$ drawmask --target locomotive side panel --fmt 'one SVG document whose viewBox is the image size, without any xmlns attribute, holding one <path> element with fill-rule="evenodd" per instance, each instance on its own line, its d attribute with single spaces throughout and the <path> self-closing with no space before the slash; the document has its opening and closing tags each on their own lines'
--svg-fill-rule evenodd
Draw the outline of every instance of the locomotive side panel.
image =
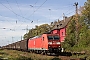
<svg viewBox="0 0 90 60">
<path fill-rule="evenodd" d="M 29 38 L 28 45 L 28 50 L 33 49 L 34 49 L 34 41 L 36 40 L 30 40 Z"/>
<path fill-rule="evenodd" d="M 28 44 L 28 49 L 31 50 L 29 49 L 34 50 L 40 50 L 41 48 L 41 37 L 36 37 L 38 38 L 29 39 Z"/>
<path fill-rule="evenodd" d="M 42 37 L 42 44 L 41 42 L 42 46 L 42 49 L 47 50 L 48 50 L 48 41 L 47 34 L 43 34 Z"/>
<path fill-rule="evenodd" d="M 42 50 L 41 46 L 42 44 L 41 45 L 42 41 L 40 36 L 39 38 L 36 38 L 34 42 L 35 48 L 37 50 Z"/>
<path fill-rule="evenodd" d="M 48 35 L 44 34 L 43 35 L 36 38 L 30 39 L 29 38 L 28 45 L 28 49 L 31 50 L 29 49 L 34 50 L 48 50 L 48 43 L 47 36 Z"/>
</svg>

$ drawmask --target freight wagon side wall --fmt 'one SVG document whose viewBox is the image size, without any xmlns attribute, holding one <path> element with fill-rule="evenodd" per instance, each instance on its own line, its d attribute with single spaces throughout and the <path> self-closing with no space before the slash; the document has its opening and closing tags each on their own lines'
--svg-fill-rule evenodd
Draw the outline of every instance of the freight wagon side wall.
<svg viewBox="0 0 90 60">
<path fill-rule="evenodd" d="M 16 44 L 14 43 L 11 44 L 13 50 L 14 49 L 16 48 Z"/>
<path fill-rule="evenodd" d="M 16 49 L 19 50 L 20 50 L 20 42 L 22 41 L 18 41 L 17 43 L 16 41 Z"/>
<path fill-rule="evenodd" d="M 21 40 L 20 44 L 20 48 L 21 50 L 25 50 L 25 52 L 28 48 L 27 45 L 28 47 L 27 42 L 29 40 Z"/>
</svg>

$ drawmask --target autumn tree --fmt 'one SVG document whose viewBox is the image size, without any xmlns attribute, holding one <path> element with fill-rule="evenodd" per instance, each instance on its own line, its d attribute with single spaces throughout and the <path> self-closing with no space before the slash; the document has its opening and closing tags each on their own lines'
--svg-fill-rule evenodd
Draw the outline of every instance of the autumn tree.
<svg viewBox="0 0 90 60">
<path fill-rule="evenodd" d="M 30 29 L 28 33 L 25 34 L 23 38 L 26 39 L 31 38 L 35 36 L 38 36 L 44 33 L 49 32 L 51 28 L 50 25 L 46 24 L 43 24 L 39 26 L 36 25 L 35 28 Z"/>
</svg>

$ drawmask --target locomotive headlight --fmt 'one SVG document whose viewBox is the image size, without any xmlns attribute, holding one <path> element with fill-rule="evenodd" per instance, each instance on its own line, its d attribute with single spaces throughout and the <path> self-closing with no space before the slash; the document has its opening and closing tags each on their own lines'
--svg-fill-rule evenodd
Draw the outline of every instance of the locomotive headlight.
<svg viewBox="0 0 90 60">
<path fill-rule="evenodd" d="M 52 44 L 52 42 L 48 42 L 48 44 Z"/>
<path fill-rule="evenodd" d="M 56 42 L 56 44 L 60 44 L 60 42 Z"/>
</svg>

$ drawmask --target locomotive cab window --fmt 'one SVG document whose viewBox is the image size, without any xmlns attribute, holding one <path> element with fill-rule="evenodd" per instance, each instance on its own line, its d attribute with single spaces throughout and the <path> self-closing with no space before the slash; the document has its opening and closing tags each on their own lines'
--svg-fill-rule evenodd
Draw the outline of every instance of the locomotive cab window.
<svg viewBox="0 0 90 60">
<path fill-rule="evenodd" d="M 59 40 L 60 39 L 59 36 L 54 36 L 54 40 Z"/>
<path fill-rule="evenodd" d="M 44 37 L 42 39 L 44 42 Z"/>
<path fill-rule="evenodd" d="M 48 40 L 53 40 L 53 36 L 48 36 Z"/>
</svg>

